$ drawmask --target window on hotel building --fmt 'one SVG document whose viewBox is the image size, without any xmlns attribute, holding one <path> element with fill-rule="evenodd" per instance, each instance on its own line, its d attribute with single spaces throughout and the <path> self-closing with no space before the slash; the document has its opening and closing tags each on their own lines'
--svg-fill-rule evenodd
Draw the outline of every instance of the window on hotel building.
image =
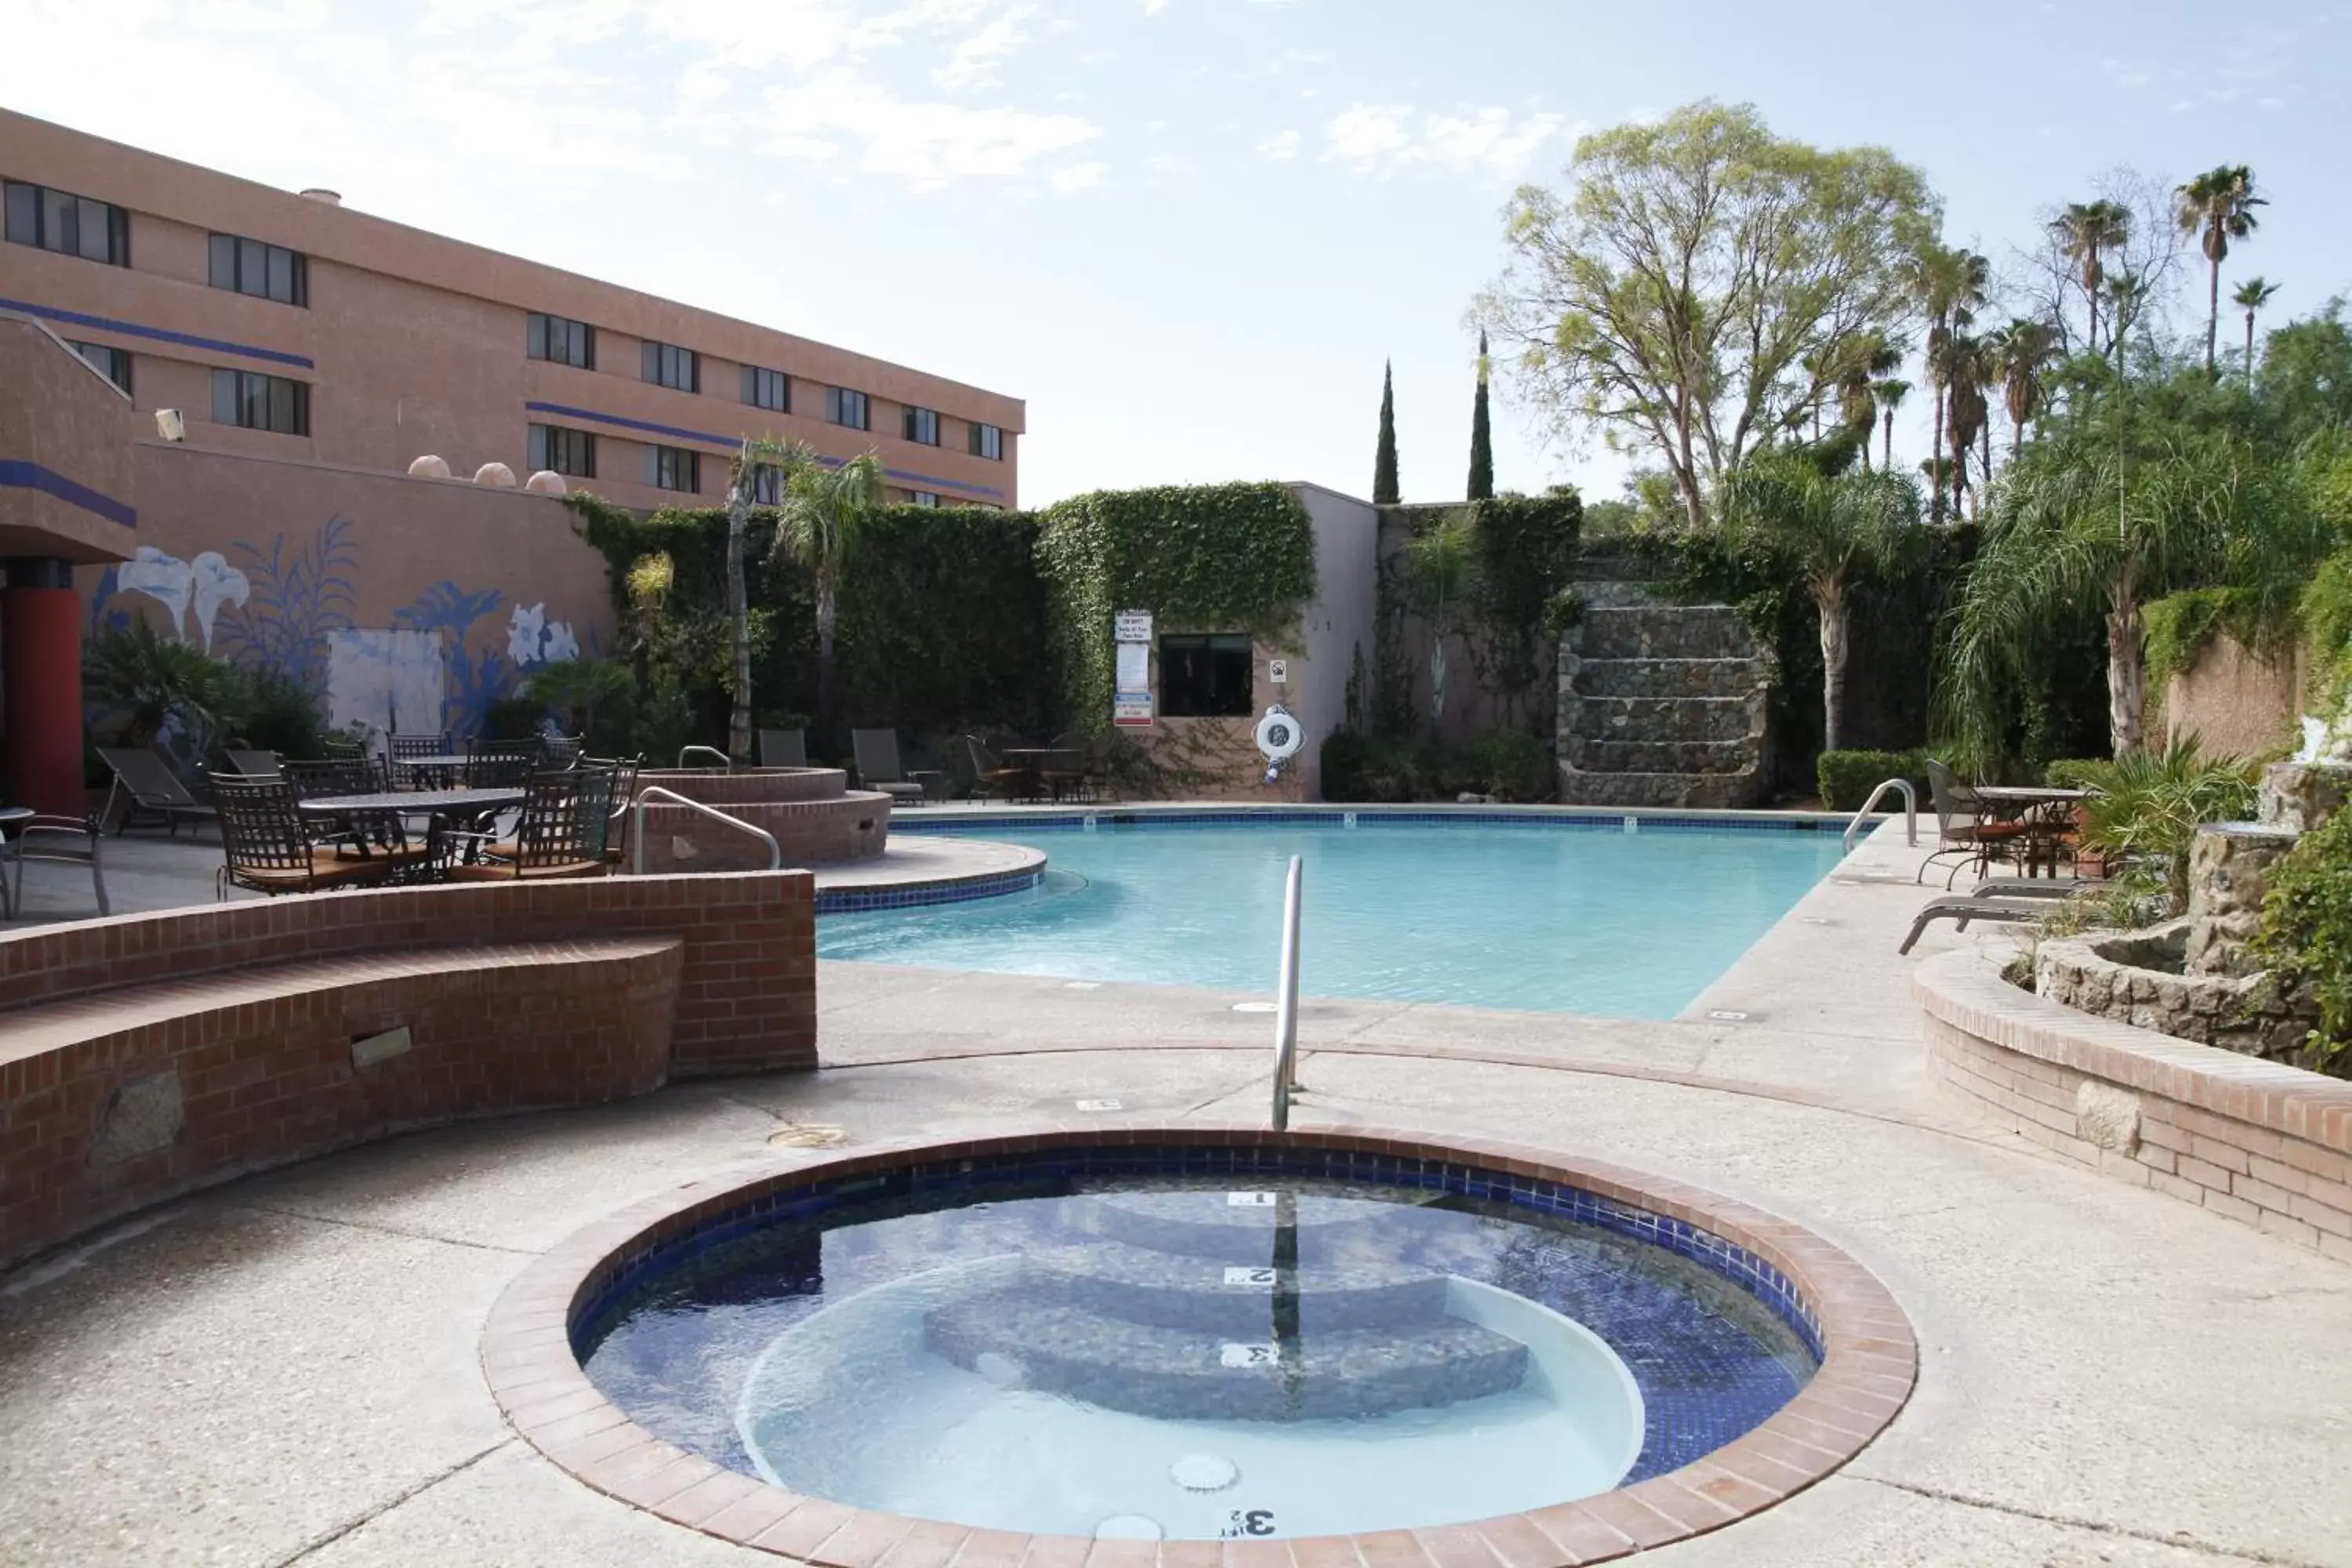
<svg viewBox="0 0 2352 1568">
<path fill-rule="evenodd" d="M 130 266 L 129 213 L 120 206 L 37 184 L 10 181 L 4 184 L 5 240 L 121 267 Z"/>
<path fill-rule="evenodd" d="M 755 505 L 773 506 L 781 504 L 783 488 L 782 469 L 771 465 L 761 465 L 754 470 L 752 483 L 752 500 Z"/>
<path fill-rule="evenodd" d="M 908 504 L 923 508 L 939 508 L 941 504 L 941 498 L 938 493 L 921 490 L 909 490 L 907 494 Z"/>
<path fill-rule="evenodd" d="M 68 345 L 126 395 L 131 395 L 131 355 L 128 350 L 73 341 Z"/>
<path fill-rule="evenodd" d="M 1003 433 L 1001 427 L 992 425 L 975 422 L 970 426 L 970 450 L 972 455 L 993 460 L 1002 460 Z"/>
<path fill-rule="evenodd" d="M 699 490 L 699 454 L 692 450 L 667 447 L 651 447 L 646 449 L 646 483 L 667 490 L 694 492 Z"/>
<path fill-rule="evenodd" d="M 908 441 L 935 446 L 940 445 L 940 416 L 936 411 L 908 405 L 902 410 L 902 436 Z"/>
<path fill-rule="evenodd" d="M 789 380 L 785 373 L 745 364 L 741 369 L 741 400 L 747 405 L 782 413 L 790 412 Z"/>
<path fill-rule="evenodd" d="M 593 433 L 566 427 L 533 424 L 529 426 L 530 453 L 529 461 L 532 471 L 550 469 L 567 476 L 592 479 L 595 477 L 595 437 Z"/>
<path fill-rule="evenodd" d="M 594 369 L 595 331 L 592 325 L 554 315 L 534 312 L 530 315 L 527 337 L 527 357 L 586 369 Z"/>
<path fill-rule="evenodd" d="M 838 387 L 827 387 L 825 416 L 832 423 L 861 430 L 870 429 L 870 415 L 867 396 L 864 393 Z"/>
<path fill-rule="evenodd" d="M 286 247 L 230 235 L 213 233 L 209 239 L 209 280 L 212 287 L 297 306 L 307 306 L 307 258 Z"/>
<path fill-rule="evenodd" d="M 686 392 L 699 392 L 699 355 L 694 351 L 674 345 L 647 341 L 643 343 L 643 380 Z"/>
<path fill-rule="evenodd" d="M 1160 637 L 1160 711 L 1166 717 L 1244 717 L 1253 711 L 1253 641 L 1247 635 L 1171 635 Z"/>
<path fill-rule="evenodd" d="M 306 437 L 310 433 L 309 384 L 299 381 L 250 372 L 216 369 L 212 372 L 212 416 L 215 423 Z"/>
</svg>

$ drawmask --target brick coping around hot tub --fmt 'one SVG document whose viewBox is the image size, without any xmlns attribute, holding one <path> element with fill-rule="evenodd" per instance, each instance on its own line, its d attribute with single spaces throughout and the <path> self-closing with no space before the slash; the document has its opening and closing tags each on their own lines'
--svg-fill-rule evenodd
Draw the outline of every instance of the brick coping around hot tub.
<svg viewBox="0 0 2352 1568">
<path fill-rule="evenodd" d="M 911 1142 L 783 1170 L 738 1171 L 660 1195 L 582 1230 L 531 1264 L 496 1303 L 482 1342 L 485 1374 L 509 1423 L 544 1456 L 600 1492 L 711 1536 L 831 1568 L 873 1568 L 881 1563 L 965 1568 L 1281 1568 L 1373 1563 L 1381 1568 L 1441 1568 L 1470 1555 L 1510 1568 L 1566 1568 L 1613 1560 L 1732 1524 L 1811 1486 L 1852 1458 L 1901 1411 L 1916 1380 L 1917 1346 L 1907 1319 L 1881 1282 L 1853 1258 L 1802 1227 L 1753 1206 L 1665 1178 L 1527 1146 L 1431 1138 L 1374 1129 L 1267 1131 L 1209 1126 L 1106 1128 L 1098 1125 L 936 1143 Z M 635 1423 L 592 1384 L 573 1351 L 573 1327 L 630 1260 L 761 1198 L 918 1163 L 1138 1146 L 1360 1153 L 1381 1159 L 1432 1161 L 1569 1188 L 1694 1226 L 1750 1253 L 1786 1278 L 1808 1310 L 1823 1350 L 1821 1368 L 1787 1405 L 1752 1431 L 1680 1469 L 1595 1497 L 1471 1523 L 1294 1541 L 1140 1542 L 1024 1534 L 892 1515 L 793 1493 L 667 1443 Z"/>
<path fill-rule="evenodd" d="M 1979 1101 L 2020 1135 L 2080 1164 L 2163 1193 L 2352 1262 L 2352 1082 L 2078 1012 L 2006 982 L 1993 954 L 1971 949 L 1937 954 L 1914 970 L 1913 984 L 1935 1069 L 1947 1084 Z"/>
</svg>

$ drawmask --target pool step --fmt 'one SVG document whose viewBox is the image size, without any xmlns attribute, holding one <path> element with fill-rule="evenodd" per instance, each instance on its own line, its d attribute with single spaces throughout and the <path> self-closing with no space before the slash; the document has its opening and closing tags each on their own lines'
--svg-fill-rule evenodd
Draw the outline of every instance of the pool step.
<svg viewBox="0 0 2352 1568">
<path fill-rule="evenodd" d="M 1024 1275 L 1033 1294 L 1099 1314 L 1160 1327 L 1265 1337 L 1272 1332 L 1274 1294 L 1278 1286 L 1297 1295 L 1301 1325 L 1307 1332 L 1369 1328 L 1403 1329 L 1444 1321 L 1446 1298 L 1445 1278 L 1411 1264 L 1381 1260 L 1318 1263 L 1280 1273 L 1265 1263 L 1245 1264 L 1175 1254 L 1106 1240 L 1088 1245 L 1033 1252 L 1024 1257 Z"/>
<path fill-rule="evenodd" d="M 1096 1194 L 1090 1205 L 1073 1215 L 1074 1222 L 1097 1235 L 1145 1250 L 1242 1265 L 1272 1264 L 1278 1226 L 1286 1214 L 1291 1216 L 1300 1258 L 1321 1258 L 1328 1247 L 1360 1234 L 1396 1209 L 1393 1202 L 1314 1194 L 1284 1203 L 1277 1189 L 1250 1184 L 1248 1178 L 1237 1178 L 1234 1190 L 1167 1190 Z"/>
<path fill-rule="evenodd" d="M 934 1352 L 993 1380 L 1076 1398 L 1105 1408 L 1171 1419 L 1284 1421 L 1350 1418 L 1450 1405 L 1517 1388 L 1526 1376 L 1528 1352 L 1518 1341 L 1451 1317 L 1405 1332 L 1377 1329 L 1305 1331 L 1286 1345 L 1263 1330 L 1246 1337 L 1129 1321 L 1015 1289 L 932 1310 L 926 1317 L 926 1342 Z"/>
</svg>

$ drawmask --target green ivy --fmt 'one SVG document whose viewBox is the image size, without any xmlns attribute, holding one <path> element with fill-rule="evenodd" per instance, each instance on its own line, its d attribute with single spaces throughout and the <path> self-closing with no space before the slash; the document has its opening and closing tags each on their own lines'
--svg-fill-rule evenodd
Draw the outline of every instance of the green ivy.
<svg viewBox="0 0 2352 1568">
<path fill-rule="evenodd" d="M 2245 590 L 2227 586 L 2187 590 L 2153 602 L 2144 607 L 2146 687 L 2151 705 L 2159 703 L 2169 679 L 2192 668 L 2216 637 L 2225 634 L 2251 651 L 2276 651 L 2292 640 L 2294 629 L 2292 617 L 2265 613 L 2260 598 Z"/>
<path fill-rule="evenodd" d="M 1311 520 L 1294 491 L 1276 482 L 1095 492 L 1045 508 L 1036 536 L 1036 559 L 1050 597 L 1052 626 L 1067 710 L 1079 729 L 1096 732 L 1108 724 L 1115 676 L 1112 619 L 1119 609 L 1152 611 L 1157 629 L 1243 632 L 1279 644 L 1294 634 L 1299 611 L 1317 591 Z"/>
<path fill-rule="evenodd" d="M 2308 1065 L 2340 1077 L 2352 1077 L 2352 813 L 2342 813 L 2304 836 L 2272 874 L 2265 899 L 2263 928 L 2254 945 L 2257 956 L 2273 968 L 2283 985 L 2308 988 L 2319 1012 L 2319 1025 L 2306 1043 Z"/>
<path fill-rule="evenodd" d="M 1571 489 L 1540 496 L 1505 494 L 1461 505 L 1394 508 L 1409 536 L 1416 539 L 1456 518 L 1466 518 L 1475 563 L 1464 616 L 1475 681 L 1501 697 L 1507 712 L 1527 720 L 1548 710 L 1539 698 L 1556 673 L 1559 639 L 1584 613 L 1572 584 L 1583 518 L 1582 501 Z M 1401 610 L 1412 600 L 1397 562 L 1383 563 L 1381 584 L 1381 731 L 1392 733 L 1414 727 L 1409 691 L 1414 673 L 1405 667 L 1397 634 Z"/>
</svg>

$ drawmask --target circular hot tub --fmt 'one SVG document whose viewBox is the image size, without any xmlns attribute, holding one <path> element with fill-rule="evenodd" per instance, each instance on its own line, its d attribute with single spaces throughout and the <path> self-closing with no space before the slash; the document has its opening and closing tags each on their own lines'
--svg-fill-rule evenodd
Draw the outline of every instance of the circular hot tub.
<svg viewBox="0 0 2352 1568">
<path fill-rule="evenodd" d="M 494 1388 L 520 1431 L 592 1485 L 712 1533 L 790 1554 L 840 1562 L 916 1531 L 1173 1542 L 1343 1536 L 1445 1525 L 1477 1529 L 1510 1561 L 1592 1562 L 1601 1547 L 1654 1546 L 1767 1507 L 1839 1466 L 1890 1420 L 1911 1388 L 1916 1350 L 1899 1310 L 1859 1263 L 1793 1225 L 1675 1183 L 1535 1152 L 1353 1131 L 1166 1128 L 1006 1137 L 837 1158 L 745 1182 L 701 1184 L 593 1227 L 535 1264 L 499 1303 L 484 1354 Z"/>
</svg>

